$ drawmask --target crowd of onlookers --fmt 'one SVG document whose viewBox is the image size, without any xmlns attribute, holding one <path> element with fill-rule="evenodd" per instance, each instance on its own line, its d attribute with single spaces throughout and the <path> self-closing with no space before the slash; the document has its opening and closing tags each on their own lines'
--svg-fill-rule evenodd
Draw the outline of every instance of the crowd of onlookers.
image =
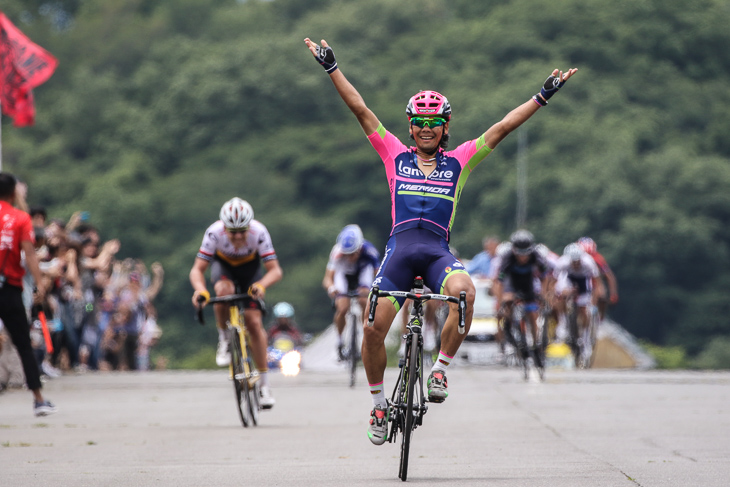
<svg viewBox="0 0 730 487">
<path fill-rule="evenodd" d="M 153 300 L 162 287 L 164 272 L 162 266 L 155 261 L 148 270 L 142 260 L 129 258 L 122 260 L 116 258 L 121 243 L 115 239 L 102 242 L 98 231 L 88 220 L 88 212 L 75 212 L 67 222 L 57 219 L 48 219 L 43 207 L 29 207 L 28 211 L 32 219 L 36 240 L 36 251 L 44 282 L 35 283 L 30 273 L 26 273 L 24 285 L 24 299 L 31 323 L 31 339 L 42 373 L 51 378 L 59 375 L 64 371 L 109 370 L 146 370 L 150 368 L 149 353 L 161 336 Z M 42 303 L 34 302 L 33 286 L 45 288 L 45 298 Z M 11 344 L 0 332 L 0 349 Z"/>
</svg>

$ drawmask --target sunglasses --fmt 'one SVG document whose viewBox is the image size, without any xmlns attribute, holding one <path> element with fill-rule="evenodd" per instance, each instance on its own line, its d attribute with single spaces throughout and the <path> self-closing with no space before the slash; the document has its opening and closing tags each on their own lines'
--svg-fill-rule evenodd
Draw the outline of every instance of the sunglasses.
<svg viewBox="0 0 730 487">
<path fill-rule="evenodd" d="M 231 234 L 244 233 L 248 230 L 248 227 L 244 227 L 240 228 L 228 228 L 227 227 L 226 232 Z"/>
<path fill-rule="evenodd" d="M 447 121 L 446 119 L 438 117 L 427 117 L 429 118 L 421 117 L 410 117 L 410 123 L 422 129 L 424 126 L 433 127 L 437 127 L 445 125 Z"/>
</svg>

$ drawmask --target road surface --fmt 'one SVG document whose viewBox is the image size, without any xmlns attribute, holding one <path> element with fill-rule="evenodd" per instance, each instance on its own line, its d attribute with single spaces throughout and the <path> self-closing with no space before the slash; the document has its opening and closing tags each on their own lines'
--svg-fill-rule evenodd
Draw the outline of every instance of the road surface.
<svg viewBox="0 0 730 487">
<path fill-rule="evenodd" d="M 243 429 L 237 416 L 232 387 L 224 370 L 133 373 L 91 373 L 65 376 L 47 383 L 44 392 L 61 411 L 43 419 L 32 416 L 31 393 L 14 389 L 0 394 L 0 485 L 19 486 L 350 486 L 397 485 L 399 445 L 372 446 L 365 435 L 371 404 L 363 374 L 358 389 L 349 389 L 344 371 L 302 371 L 296 378 L 273 374 L 272 384 L 277 403 L 274 409 L 261 414 L 259 427 Z M 730 477 L 730 373 L 639 371 L 549 371 L 546 383 L 522 381 L 517 369 L 462 367 L 449 369 L 449 400 L 432 406 L 413 438 L 408 485 L 523 486 L 726 486 Z M 388 369 L 385 386 L 392 387 L 395 370 Z"/>
</svg>

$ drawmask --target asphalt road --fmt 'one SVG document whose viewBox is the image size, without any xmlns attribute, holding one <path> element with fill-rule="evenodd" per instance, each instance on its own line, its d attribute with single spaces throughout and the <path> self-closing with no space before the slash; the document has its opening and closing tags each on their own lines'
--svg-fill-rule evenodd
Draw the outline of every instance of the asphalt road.
<svg viewBox="0 0 730 487">
<path fill-rule="evenodd" d="M 344 372 L 302 372 L 296 377 L 272 376 L 276 407 L 262 414 L 259 427 L 243 429 L 237 415 L 231 385 L 224 370 L 199 372 L 108 373 L 66 376 L 47 383 L 45 393 L 61 410 L 45 419 L 32 416 L 30 392 L 17 390 L 0 393 L 0 485 L 14 486 L 319 486 L 398 485 L 399 445 L 372 446 L 366 436 L 366 425 L 371 404 L 364 378 L 357 389 L 349 389 Z M 549 371 L 546 383 L 523 382 L 515 369 L 454 367 L 448 374 L 450 397 L 445 403 L 431 406 L 422 426 L 414 433 L 408 483 L 412 485 L 523 486 L 728 486 L 730 472 L 730 373 L 606 371 Z M 394 370 L 389 370 L 385 385 L 392 387 Z"/>
</svg>

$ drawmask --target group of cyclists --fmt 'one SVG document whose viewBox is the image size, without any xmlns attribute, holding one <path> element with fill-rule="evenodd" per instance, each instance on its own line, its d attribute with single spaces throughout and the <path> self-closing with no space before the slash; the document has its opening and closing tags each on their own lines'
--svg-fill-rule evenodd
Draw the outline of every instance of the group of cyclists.
<svg viewBox="0 0 730 487">
<path fill-rule="evenodd" d="M 355 116 L 367 138 L 382 160 L 391 195 L 392 229 L 380 262 L 377 250 L 365 242 L 358 226 L 345 227 L 332 251 L 323 284 L 335 302 L 337 331 L 342 331 L 346 292 L 353 287 L 360 288 L 363 310 L 368 291 L 374 285 L 385 291 L 406 291 L 411 289 L 415 276 L 421 276 L 426 286 L 436 293 L 457 297 L 464 291 L 467 303 L 465 318 L 467 330 L 471 323 L 476 289 L 463 264 L 450 252 L 449 243 L 457 205 L 468 176 L 485 157 L 508 135 L 541 109 L 578 70 L 573 68 L 565 72 L 555 69 L 542 84 L 539 91 L 476 138 L 447 151 L 452 110 L 446 97 L 433 90 L 420 91 L 410 98 L 406 106 L 409 136 L 416 146 L 407 147 L 383 125 L 339 68 L 332 49 L 323 39 L 319 45 L 307 38 L 304 42 L 315 59 L 325 70 L 342 100 Z M 208 228 L 190 274 L 194 305 L 210 298 L 204 275 L 209 266 L 215 294 L 221 296 L 247 289 L 252 298 L 264 299 L 267 288 L 280 280 L 282 274 L 269 234 L 264 225 L 254 219 L 252 207 L 238 197 L 223 204 L 218 221 Z M 394 318 L 404 304 L 404 298 L 380 297 L 372 326 L 363 326 L 362 358 L 373 403 L 367 434 L 373 444 L 380 445 L 387 441 L 390 410 L 383 381 L 387 361 L 385 339 Z M 428 401 L 442 403 L 448 396 L 447 369 L 466 335 L 458 332 L 458 308 L 454 303 L 450 307 L 440 338 L 440 350 L 426 381 Z M 262 325 L 261 305 L 254 301 L 243 317 L 251 335 L 254 359 L 262 379 L 262 407 L 273 407 L 265 360 L 266 335 Z M 227 362 L 225 328 L 227 309 L 215 304 L 215 313 L 220 335 L 217 362 L 221 366 Z M 338 269 L 360 270 L 361 281 L 349 284 L 338 278 Z"/>
<path fill-rule="evenodd" d="M 541 345 L 543 341 L 539 339 L 538 313 L 541 309 L 549 311 L 548 318 L 551 314 L 557 323 L 553 339 L 559 342 L 569 343 L 578 350 L 587 345 L 589 326 L 589 311 L 595 306 L 602 321 L 608 302 L 615 304 L 618 300 L 616 278 L 603 257 L 598 253 L 596 243 L 589 237 L 582 237 L 576 242 L 568 244 L 560 256 L 543 244 L 536 242 L 531 232 L 521 229 L 512 234 L 509 241 L 503 242 L 497 248 L 487 276 L 493 280 L 491 292 L 496 300 L 497 317 L 504 323 L 508 322 L 514 301 L 518 299 L 524 304 L 525 315 L 532 341 L 532 350 L 528 350 L 525 341 L 518 345 L 523 361 L 531 355 L 537 368 L 544 368 L 544 351 Z M 570 336 L 567 314 L 567 303 L 571 298 L 574 303 L 577 314 L 577 325 L 576 336 Z M 500 336 L 500 345 L 504 351 L 505 338 Z M 608 290 L 604 284 L 603 277 L 608 284 Z"/>
</svg>

